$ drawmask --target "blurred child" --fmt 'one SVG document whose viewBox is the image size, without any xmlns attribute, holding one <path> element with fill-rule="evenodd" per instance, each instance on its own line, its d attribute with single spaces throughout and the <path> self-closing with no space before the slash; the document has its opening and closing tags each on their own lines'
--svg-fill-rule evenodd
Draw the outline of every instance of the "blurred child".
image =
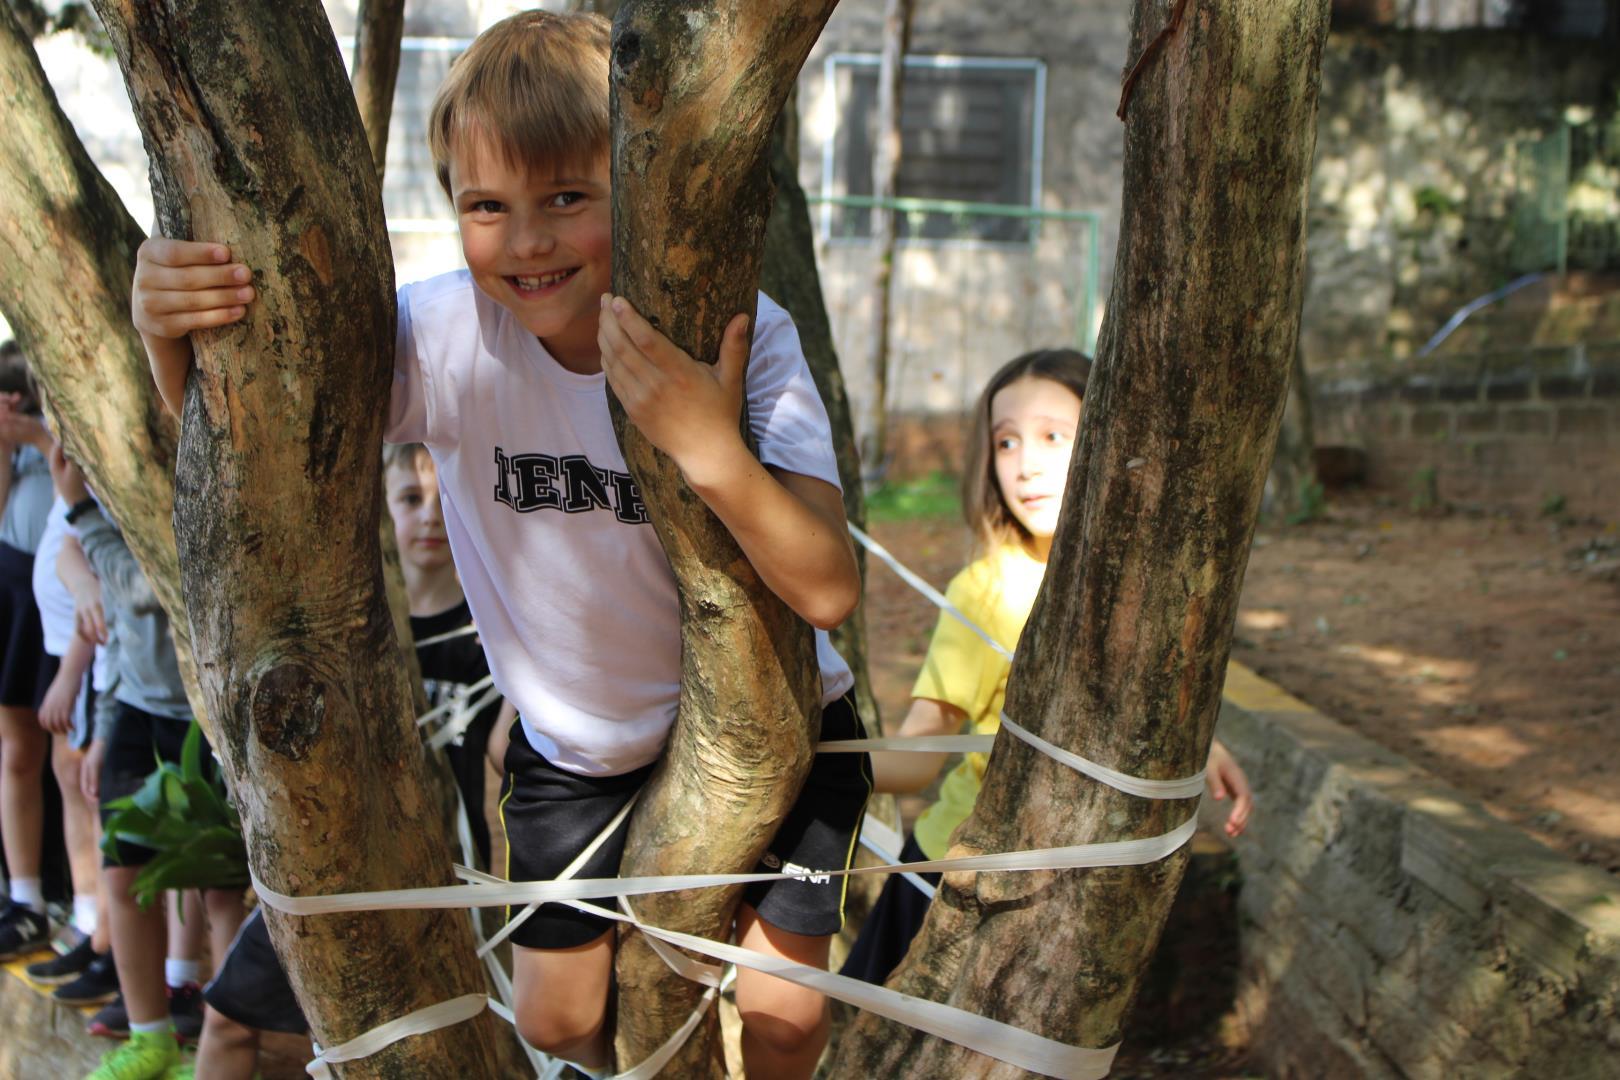
<svg viewBox="0 0 1620 1080">
<path fill-rule="evenodd" d="M 32 588 L 34 554 L 39 545 L 53 498 L 46 453 L 53 442 L 43 423 L 23 354 L 13 340 L 0 347 L 0 450 L 8 460 L 0 469 L 0 500 L 5 506 L 0 522 L 0 836 L 9 878 L 9 898 L 0 910 L 0 961 L 33 952 L 47 945 L 50 939 L 42 877 L 42 857 L 45 821 L 44 767 L 50 739 L 38 724 L 37 709 L 54 676 L 57 663 L 44 650 L 42 627 Z"/>
<path fill-rule="evenodd" d="M 952 579 L 945 596 L 956 608 L 1010 652 L 1016 646 L 1041 584 L 1057 526 L 1091 361 L 1072 349 L 1030 352 L 1006 364 L 990 381 L 975 408 L 964 474 L 963 508 L 981 556 Z M 970 722 L 974 734 L 993 734 L 998 731 L 1011 663 L 948 612 L 941 612 L 900 736 L 954 735 Z M 881 985 L 905 954 L 926 913 L 929 897 L 899 874 L 890 875 L 841 972 Z M 921 813 L 899 857 L 902 862 L 945 859 L 953 832 L 972 812 L 988 762 L 987 754 L 971 753 L 943 780 L 937 800 Z M 922 792 L 938 777 L 948 755 L 894 751 L 872 754 L 877 791 Z M 1216 799 L 1234 798 L 1225 831 L 1234 836 L 1244 829 L 1252 804 L 1247 778 L 1218 741 L 1211 747 L 1207 785 Z M 940 875 L 923 874 L 932 885 Z"/>
</svg>

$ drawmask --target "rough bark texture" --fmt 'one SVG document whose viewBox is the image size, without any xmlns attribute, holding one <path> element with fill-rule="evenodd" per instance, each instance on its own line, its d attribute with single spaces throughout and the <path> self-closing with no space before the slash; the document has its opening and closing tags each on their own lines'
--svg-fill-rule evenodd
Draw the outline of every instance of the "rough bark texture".
<svg viewBox="0 0 1620 1080">
<path fill-rule="evenodd" d="M 255 873 L 273 889 L 301 895 L 449 883 L 450 852 L 432 798 L 380 570 L 376 489 L 394 329 L 392 276 L 377 180 L 326 15 L 315 0 L 289 0 L 273 5 L 100 0 L 153 162 L 153 188 L 167 235 L 221 240 L 256 271 L 260 297 L 243 324 L 196 336 L 197 364 L 188 387 L 176 484 L 175 526 L 185 604 L 191 617 L 203 691 L 222 735 L 216 745 L 238 798 Z M 377 913 L 301 919 L 270 914 L 269 926 L 318 1041 L 331 1046 L 417 1008 L 484 989 L 464 912 Z M 339 1067 L 344 1076 L 491 1075 L 496 1020 L 487 1012 L 473 1021 L 402 1041 L 370 1058 Z"/>
<path fill-rule="evenodd" d="M 113 516 L 171 618 L 183 665 L 190 672 L 189 624 L 184 616 L 171 520 L 177 427 L 162 406 L 152 384 L 146 357 L 129 315 L 135 253 L 145 236 L 88 156 L 56 100 L 31 45 L 8 6 L 0 5 L 0 100 L 6 101 L 6 120 L 0 124 L 0 307 L 26 350 L 47 397 L 56 430 Z M 191 680 L 194 708 L 203 715 Z"/>
<path fill-rule="evenodd" d="M 880 482 L 887 465 L 889 346 L 897 215 L 892 209 L 872 208 L 872 237 L 875 253 L 871 291 L 874 308 L 871 365 L 873 383 L 867 427 L 867 443 L 862 455 L 865 477 L 873 484 Z M 873 165 L 873 196 L 881 200 L 896 197 L 902 154 L 902 108 L 905 56 L 909 47 L 914 0 L 885 0 L 882 44 L 878 79 L 877 136 Z"/>
<path fill-rule="evenodd" d="M 1068 484 L 1066 507 L 1041 593 L 1018 648 L 1007 701 L 1009 715 L 1054 743 L 1131 774 L 1167 780 L 1198 771 L 1212 736 L 1238 596 L 1297 334 L 1306 188 L 1312 153 L 1320 55 L 1328 21 L 1328 0 L 1225 0 L 1194 5 L 1138 83 L 1128 107 L 1122 228 L 1113 288 Z M 962 1007 L 1077 1045 L 1100 1047 L 1116 1042 L 1185 865 L 1184 852 L 1152 866 L 1083 871 L 948 876 L 891 987 Z M 1189 804 L 1139 800 L 1089 780 L 1002 734 L 974 814 L 953 837 L 952 855 L 1154 836 L 1177 826 L 1192 812 Z M 1022 1070 L 866 1015 L 845 1038 L 833 1076 L 1017 1076 Z M 1138 0 L 1133 21 L 1133 57 L 1163 26 L 1173 0 Z"/>
<path fill-rule="evenodd" d="M 361 0 L 358 11 L 352 77 L 353 91 L 365 130 L 379 182 L 384 174 L 391 113 L 400 61 L 400 51 L 404 25 L 404 0 Z"/>
<path fill-rule="evenodd" d="M 614 26 L 612 73 L 613 115 L 614 287 L 691 355 L 713 362 L 724 326 L 737 311 L 754 313 L 764 231 L 771 204 L 769 142 L 775 118 L 835 0 L 776 3 L 630 2 L 621 7 Z M 819 682 L 810 629 L 762 585 L 728 533 L 684 483 L 671 462 L 649 446 L 613 403 L 619 439 L 680 585 L 683 657 L 682 696 L 669 748 L 635 809 L 623 865 L 624 874 L 744 871 L 755 866 L 804 781 L 818 729 Z M 671 974 L 637 934 L 620 941 L 616 1056 L 628 1068 L 654 1051 L 693 1010 L 702 989 Z M 726 937 L 738 897 L 735 889 L 637 898 L 636 913 L 654 923 L 716 938 Z M 713 1011 L 665 1075 L 683 1077 L 724 1074 Z"/>
<path fill-rule="evenodd" d="M 850 403 L 834 343 L 819 276 L 808 202 L 798 177 L 799 124 L 795 91 L 781 109 L 772 135 L 770 168 L 776 196 L 767 222 L 760 290 L 782 305 L 793 318 L 808 363 L 830 421 L 847 520 L 864 529 L 867 519 Z M 876 731 L 880 718 L 868 675 L 864 603 L 832 635 L 833 644 L 850 665 L 855 676 L 857 704 L 869 729 Z M 866 563 L 864 548 L 856 548 L 864 579 Z"/>
</svg>

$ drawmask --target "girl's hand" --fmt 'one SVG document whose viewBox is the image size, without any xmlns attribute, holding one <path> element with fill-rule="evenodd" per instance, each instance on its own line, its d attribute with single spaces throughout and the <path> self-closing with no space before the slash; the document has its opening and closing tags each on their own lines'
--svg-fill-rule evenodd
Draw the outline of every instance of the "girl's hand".
<svg viewBox="0 0 1620 1080">
<path fill-rule="evenodd" d="M 99 587 L 93 590 L 85 587 L 74 591 L 75 613 L 75 631 L 82 638 L 92 644 L 103 645 L 108 642 L 108 635 L 105 615 Z"/>
<path fill-rule="evenodd" d="M 605 376 L 632 421 L 653 445 L 670 456 L 693 486 L 700 486 L 734 464 L 736 450 L 745 448 L 739 430 L 750 341 L 748 316 L 738 315 L 728 325 L 721 343 L 718 363 L 711 365 L 696 361 L 651 325 L 624 298 L 603 296 L 598 338 Z M 727 431 L 737 434 L 736 442 L 715 437 Z"/>
<path fill-rule="evenodd" d="M 71 731 L 74 706 L 78 695 L 78 680 L 64 679 L 60 671 L 50 685 L 38 710 L 38 720 L 42 728 L 54 734 L 66 736 Z"/>
<path fill-rule="evenodd" d="M 1231 797 L 1232 806 L 1223 830 L 1229 837 L 1236 837 L 1244 831 L 1254 805 L 1252 791 L 1245 773 L 1221 742 L 1215 739 L 1211 745 L 1206 774 L 1206 785 L 1213 798 L 1218 801 Z"/>
<path fill-rule="evenodd" d="M 243 264 L 230 262 L 230 250 L 221 244 L 152 238 L 144 241 L 138 250 L 131 304 L 132 322 L 143 335 L 161 339 L 182 339 L 192 331 L 226 325 L 244 317 L 247 304 L 255 298 L 251 271 Z"/>
<path fill-rule="evenodd" d="M 80 764 L 79 781 L 81 792 L 86 799 L 93 803 L 99 803 L 99 783 L 102 766 L 106 751 L 105 742 L 97 737 L 91 743 Z"/>
<path fill-rule="evenodd" d="M 47 459 L 56 492 L 71 506 L 81 501 L 90 495 L 81 470 L 66 454 L 63 448 L 58 444 L 54 444 L 47 454 Z"/>
</svg>

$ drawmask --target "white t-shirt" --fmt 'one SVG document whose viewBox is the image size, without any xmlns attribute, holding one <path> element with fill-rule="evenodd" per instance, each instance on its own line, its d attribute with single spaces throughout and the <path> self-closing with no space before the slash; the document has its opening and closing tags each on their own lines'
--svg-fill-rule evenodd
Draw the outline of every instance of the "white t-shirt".
<svg viewBox="0 0 1620 1080">
<path fill-rule="evenodd" d="M 675 715 L 680 681 L 680 622 L 676 582 L 614 437 L 602 374 L 582 375 L 564 369 L 510 313 L 483 294 L 464 270 L 404 287 L 399 293 L 399 337 L 387 441 L 425 443 L 436 463 L 447 536 L 496 686 L 517 707 L 536 750 L 560 768 L 587 775 L 617 775 L 651 763 L 662 750 Z M 763 463 L 838 485 L 829 423 L 787 313 L 761 294 L 746 385 L 749 421 Z M 819 630 L 816 637 L 824 701 L 836 699 L 854 683 L 848 668 Z"/>
<path fill-rule="evenodd" d="M 56 563 L 64 540 L 71 531 L 66 519 L 68 504 L 58 495 L 48 512 L 33 563 L 32 586 L 42 625 L 45 652 L 58 658 L 66 654 L 75 633 L 74 601 L 71 593 L 57 574 Z"/>
</svg>

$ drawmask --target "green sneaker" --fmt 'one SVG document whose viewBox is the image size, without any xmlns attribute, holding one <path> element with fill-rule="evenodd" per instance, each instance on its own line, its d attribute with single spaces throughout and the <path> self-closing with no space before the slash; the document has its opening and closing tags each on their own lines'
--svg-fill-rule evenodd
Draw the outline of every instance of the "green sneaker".
<svg viewBox="0 0 1620 1080">
<path fill-rule="evenodd" d="M 193 1062 L 184 1062 L 172 1068 L 166 1075 L 165 1080 L 194 1080 L 195 1074 L 195 1067 Z"/>
<path fill-rule="evenodd" d="M 172 1031 L 157 1032 L 136 1032 L 122 1045 L 103 1055 L 100 1066 L 87 1076 L 84 1080 L 166 1080 L 172 1069 L 181 1062 L 180 1050 Z"/>
</svg>

